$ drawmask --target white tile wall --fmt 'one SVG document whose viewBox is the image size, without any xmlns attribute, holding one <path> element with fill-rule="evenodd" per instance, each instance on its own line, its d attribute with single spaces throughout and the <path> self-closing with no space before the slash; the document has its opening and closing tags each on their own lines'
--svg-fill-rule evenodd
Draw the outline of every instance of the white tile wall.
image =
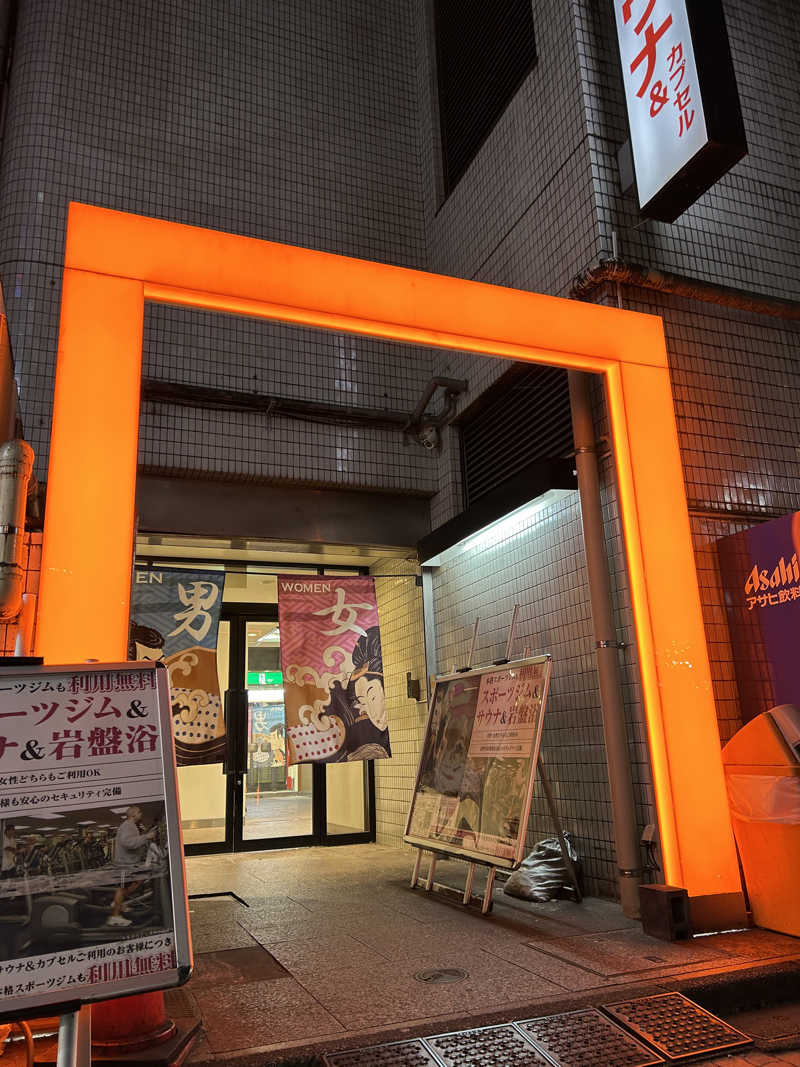
<svg viewBox="0 0 800 1067">
<path fill-rule="evenodd" d="M 384 657 L 384 679 L 390 728 L 391 760 L 375 761 L 377 839 L 379 843 L 397 846 L 402 842 L 427 714 L 427 690 L 421 591 L 414 580 L 419 569 L 414 561 L 389 559 L 372 566 L 371 573 L 377 577 L 375 582 Z M 420 701 L 408 698 L 406 672 L 420 684 Z M 396 576 L 409 573 L 408 579 Z"/>
<path fill-rule="evenodd" d="M 21 0 L 0 173 L 0 264 L 28 434 L 37 454 L 37 475 L 45 478 L 67 203 L 75 200 L 206 227 L 414 267 L 425 266 L 419 165 L 413 27 L 407 0 L 248 4 L 110 0 L 89 6 L 81 0 Z M 224 326 L 200 314 L 159 309 L 149 312 L 149 360 L 180 375 L 191 375 L 193 361 L 215 359 L 214 379 L 258 384 L 265 392 L 276 381 L 288 395 L 304 395 L 311 378 L 329 401 L 356 399 L 337 390 L 336 380 L 349 377 L 349 357 L 336 366 L 336 352 L 351 342 L 317 340 L 244 320 Z M 398 488 L 418 478 L 413 466 L 394 462 L 403 445 L 394 435 L 356 441 L 353 435 L 324 448 L 318 437 L 289 464 L 284 453 L 273 465 L 267 457 L 270 433 L 248 417 L 220 419 L 163 412 L 145 416 L 142 457 L 152 463 L 155 449 L 162 466 L 187 466 L 187 448 L 197 447 L 199 464 L 208 463 L 210 439 L 216 438 L 211 469 L 249 474 L 259 465 L 268 474 L 314 477 L 318 465 L 337 482 L 357 484 L 371 455 L 370 485 L 381 484 L 382 457 L 392 469 L 388 487 Z M 350 378 L 385 405 L 412 410 L 430 370 L 423 358 L 377 344 Z M 298 427 L 280 428 L 278 452 Z M 223 447 L 221 428 L 238 443 Z"/>
</svg>

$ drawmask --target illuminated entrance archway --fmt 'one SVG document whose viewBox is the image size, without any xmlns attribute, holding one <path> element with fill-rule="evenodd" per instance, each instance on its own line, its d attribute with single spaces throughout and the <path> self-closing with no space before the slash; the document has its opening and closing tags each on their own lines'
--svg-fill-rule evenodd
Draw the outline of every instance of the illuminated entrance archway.
<svg viewBox="0 0 800 1067">
<path fill-rule="evenodd" d="M 607 388 L 666 879 L 697 897 L 730 898 L 741 891 L 721 764 L 719 740 L 661 320 L 656 317 L 410 270 L 72 203 L 68 221 L 36 650 L 50 663 L 123 659 L 126 653 L 133 535 L 144 301 L 194 307 L 603 373 Z"/>
</svg>

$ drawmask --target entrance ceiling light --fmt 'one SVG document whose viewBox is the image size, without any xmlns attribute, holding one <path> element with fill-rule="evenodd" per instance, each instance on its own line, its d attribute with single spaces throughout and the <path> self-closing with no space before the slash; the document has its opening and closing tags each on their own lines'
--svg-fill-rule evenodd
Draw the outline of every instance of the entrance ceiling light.
<svg viewBox="0 0 800 1067">
<path fill-rule="evenodd" d="M 453 559 L 458 555 L 482 549 L 487 549 L 506 541 L 517 533 L 521 533 L 528 528 L 535 515 L 568 496 L 572 496 L 576 490 L 552 489 L 487 525 L 431 558 L 422 562 L 427 566 L 439 566 Z"/>
<path fill-rule="evenodd" d="M 538 459 L 526 465 L 499 487 L 487 493 L 467 509 L 420 540 L 416 545 L 420 563 L 435 567 L 442 553 L 463 543 L 521 508 L 526 507 L 545 497 L 553 491 L 576 491 L 577 487 L 573 459 Z"/>
</svg>

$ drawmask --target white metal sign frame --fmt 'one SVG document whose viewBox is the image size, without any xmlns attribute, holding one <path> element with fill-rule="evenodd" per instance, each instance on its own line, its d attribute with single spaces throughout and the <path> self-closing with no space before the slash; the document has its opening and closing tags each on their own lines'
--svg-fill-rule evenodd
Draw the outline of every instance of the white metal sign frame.
<svg viewBox="0 0 800 1067">
<path fill-rule="evenodd" d="M 18 936 L 4 940 L 0 956 L 0 990 L 4 1019 L 75 1010 L 79 1005 L 181 985 L 191 976 L 192 956 L 167 671 L 161 664 L 131 662 L 0 668 L 0 815 L 6 828 L 20 821 L 24 833 L 37 823 L 42 829 L 25 835 L 42 848 L 69 836 L 63 830 L 100 825 L 117 828 L 113 843 L 106 829 L 105 858 L 79 870 L 33 860 L 29 848 L 17 860 L 14 874 L 0 879 L 0 903 L 17 918 Z M 145 862 L 133 859 L 156 835 L 137 829 L 129 810 L 133 806 L 157 816 L 167 843 Z M 131 905 L 140 886 L 145 912 L 126 919 L 123 908 Z M 118 845 L 122 822 L 130 822 L 131 850 Z M 8 853 L 14 856 L 17 828 Z M 76 917 L 89 914 L 90 927 Z M 109 924 L 112 913 L 122 918 Z"/>
</svg>

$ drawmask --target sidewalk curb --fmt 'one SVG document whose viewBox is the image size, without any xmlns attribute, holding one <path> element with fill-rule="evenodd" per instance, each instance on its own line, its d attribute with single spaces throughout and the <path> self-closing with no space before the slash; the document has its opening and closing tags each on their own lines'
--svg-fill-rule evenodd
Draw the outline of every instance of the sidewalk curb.
<svg viewBox="0 0 800 1067">
<path fill-rule="evenodd" d="M 676 976 L 607 987 L 537 999 L 526 1005 L 494 1009 L 483 1014 L 439 1016 L 337 1038 L 330 1037 L 301 1045 L 257 1048 L 209 1055 L 208 1045 L 186 1061 L 188 1067 L 319 1067 L 322 1054 L 333 1050 L 342 1051 L 460 1030 L 471 1029 L 532 1017 L 551 1015 L 629 998 L 678 991 L 736 1027 L 736 1013 L 796 1000 L 800 994 L 800 961 L 799 957 L 770 964 L 758 963 L 737 970 L 697 976 Z M 755 1038 L 755 1047 L 764 1051 L 787 1050 L 800 1047 L 799 1033 L 775 1038 Z"/>
</svg>

